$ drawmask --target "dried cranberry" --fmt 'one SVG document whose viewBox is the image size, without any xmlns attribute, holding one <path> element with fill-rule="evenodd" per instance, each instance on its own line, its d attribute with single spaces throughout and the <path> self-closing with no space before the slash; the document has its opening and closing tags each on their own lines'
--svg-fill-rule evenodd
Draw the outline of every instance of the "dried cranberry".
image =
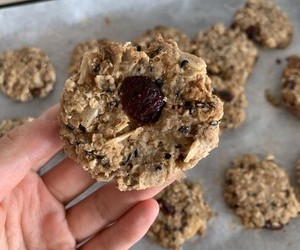
<svg viewBox="0 0 300 250">
<path fill-rule="evenodd" d="M 225 102 L 229 102 L 233 100 L 234 99 L 234 95 L 232 94 L 233 93 L 227 90 L 222 90 L 220 91 L 216 91 L 216 95 L 221 98 L 221 100 Z"/>
<path fill-rule="evenodd" d="M 284 83 L 284 87 L 289 89 L 292 90 L 294 89 L 296 85 L 296 81 L 294 80 L 286 80 Z"/>
<path fill-rule="evenodd" d="M 125 78 L 120 88 L 120 93 L 119 93 L 124 112 L 131 118 L 136 121 L 145 123 L 158 121 L 162 111 L 164 104 L 164 96 L 162 92 L 155 82 L 151 81 L 151 79 L 147 77 L 143 76 L 134 76 Z"/>
<path fill-rule="evenodd" d="M 175 213 L 175 207 L 163 199 L 158 199 L 157 201 L 160 205 L 161 210 L 164 214 L 169 215 L 174 215 Z"/>
<path fill-rule="evenodd" d="M 257 41 L 260 34 L 260 28 L 259 26 L 251 25 L 246 29 L 246 32 L 248 36 L 248 38 L 252 40 Z"/>
</svg>

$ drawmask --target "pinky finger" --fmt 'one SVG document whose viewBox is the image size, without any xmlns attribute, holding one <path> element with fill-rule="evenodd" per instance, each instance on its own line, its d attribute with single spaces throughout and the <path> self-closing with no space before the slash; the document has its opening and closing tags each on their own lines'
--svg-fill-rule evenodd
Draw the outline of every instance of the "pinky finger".
<svg viewBox="0 0 300 250">
<path fill-rule="evenodd" d="M 93 250 L 97 249 L 113 250 L 115 249 L 124 250 L 128 249 L 132 246 L 144 236 L 155 219 L 158 213 L 159 209 L 157 202 L 153 199 L 149 199 L 141 202 L 136 205 L 120 218 L 116 223 L 100 232 L 80 248 L 80 250 Z"/>
</svg>

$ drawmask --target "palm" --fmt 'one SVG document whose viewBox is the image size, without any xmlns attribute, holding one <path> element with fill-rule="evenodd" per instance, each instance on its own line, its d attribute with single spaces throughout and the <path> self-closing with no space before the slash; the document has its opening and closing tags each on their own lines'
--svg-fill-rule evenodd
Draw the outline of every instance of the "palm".
<svg viewBox="0 0 300 250">
<path fill-rule="evenodd" d="M 49 191 L 39 176 L 34 172 L 29 172 L 25 177 L 0 204 L 1 224 L 5 224 L 5 227 L 1 229 L 0 235 L 2 235 L 0 245 L 3 246 L 7 246 L 3 249 L 51 249 L 55 250 L 60 249 L 73 249 L 75 245 L 75 241 L 74 237 L 70 231 L 66 219 L 64 205 L 55 198 Z"/>
<path fill-rule="evenodd" d="M 80 166 L 67 158 L 63 160 L 48 172 L 41 177 L 37 173 L 38 169 L 53 157 L 63 147 L 58 135 L 57 108 L 55 106 L 38 119 L 14 130 L 0 140 L 0 243 L 1 249 L 10 250 L 20 249 L 39 250 L 68 250 L 75 249 L 82 242 L 80 250 L 111 249 L 128 249 L 145 234 L 158 212 L 158 204 L 151 198 L 164 188 L 162 186 L 142 191 L 120 192 L 113 183 L 106 184 L 89 196 L 72 207 L 68 209 L 64 206 L 93 184 L 94 180 L 84 172 Z"/>
</svg>

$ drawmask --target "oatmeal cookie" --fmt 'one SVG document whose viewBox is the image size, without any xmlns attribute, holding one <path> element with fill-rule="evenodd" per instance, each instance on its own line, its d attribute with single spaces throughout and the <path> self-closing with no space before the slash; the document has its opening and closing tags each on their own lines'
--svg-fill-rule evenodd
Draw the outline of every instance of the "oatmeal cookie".
<svg viewBox="0 0 300 250">
<path fill-rule="evenodd" d="M 107 39 L 92 39 L 78 44 L 74 47 L 69 65 L 68 72 L 69 76 L 71 76 L 78 72 L 80 68 L 81 63 L 83 56 L 84 53 L 90 51 L 97 51 L 101 45 L 102 46 L 104 44 L 109 43 L 109 40 Z"/>
<path fill-rule="evenodd" d="M 34 119 L 30 117 L 23 117 L 25 118 L 20 118 L 8 119 L 0 121 L 0 138 L 16 127 L 32 121 Z"/>
<path fill-rule="evenodd" d="M 206 156 L 218 144 L 219 122 L 223 113 L 222 103 L 217 96 L 213 95 L 210 80 L 206 74 L 206 64 L 202 59 L 179 50 L 177 44 L 171 40 L 164 40 L 159 37 L 150 47 L 143 51 L 139 51 L 129 43 L 122 44 L 116 43 L 110 43 L 100 47 L 99 52 L 88 52 L 84 56 L 80 72 L 66 81 L 61 100 L 61 136 L 65 143 L 65 152 L 73 159 L 81 164 L 86 171 L 99 181 L 115 178 L 120 190 L 143 189 L 162 184 L 171 176 L 193 167 L 198 161 Z"/>
<path fill-rule="evenodd" d="M 206 63 L 209 76 L 216 75 L 225 80 L 230 80 L 234 79 L 238 84 L 243 85 L 252 71 L 258 55 L 258 51 L 254 44 L 243 33 L 236 29 L 237 30 L 226 28 L 225 25 L 220 23 L 213 26 L 206 32 L 199 32 L 194 39 L 192 53 L 202 58 Z"/>
<path fill-rule="evenodd" d="M 297 180 L 299 184 L 300 182 L 300 159 L 299 159 L 296 165 L 296 170 Z"/>
<path fill-rule="evenodd" d="M 0 56 L 0 90 L 12 99 L 20 101 L 29 101 L 35 97 L 42 98 L 47 96 L 52 91 L 56 77 L 55 70 L 48 57 L 40 48 L 23 48 L 19 50 L 11 50 L 3 52 Z"/>
<path fill-rule="evenodd" d="M 282 90 L 281 92 L 284 105 L 294 114 L 300 117 L 300 57 L 295 55 L 287 58 L 287 66 L 283 72 L 282 79 Z"/>
<path fill-rule="evenodd" d="M 207 223 L 212 214 L 211 210 L 205 201 L 201 185 L 187 181 L 180 182 L 176 181 L 160 193 L 156 198 L 157 202 L 159 203 L 160 209 L 159 215 L 147 233 L 148 236 L 156 241 L 162 246 L 171 249 L 181 249 L 181 245 L 187 240 L 193 237 L 198 233 L 202 236 L 204 236 L 207 227 Z"/>
<path fill-rule="evenodd" d="M 142 50 L 150 46 L 155 40 L 157 36 L 157 35 L 161 35 L 164 39 L 171 39 L 176 42 L 180 50 L 187 52 L 190 52 L 191 48 L 190 37 L 182 31 L 176 28 L 163 26 L 162 27 L 161 25 L 147 31 L 142 35 L 134 40 L 134 44 L 136 44 Z"/>
<path fill-rule="evenodd" d="M 293 35 L 293 27 L 286 13 L 280 10 L 277 5 L 268 0 L 247 0 L 245 6 L 237 11 L 235 15 L 233 23 L 233 27 L 237 27 L 244 31 L 248 36 L 252 40 L 261 45 L 268 48 L 283 48 L 287 47 L 290 43 L 292 39 Z"/>
<path fill-rule="evenodd" d="M 222 132 L 229 129 L 235 129 L 241 126 L 241 125 L 245 120 L 246 117 L 245 110 L 247 106 L 247 101 L 245 95 L 244 88 L 235 84 L 233 82 L 226 80 L 222 80 L 220 77 L 214 76 L 211 77 L 212 85 L 213 89 L 214 89 L 213 93 L 219 97 L 224 103 L 224 114 L 221 120 L 220 128 Z"/>
<path fill-rule="evenodd" d="M 226 171 L 226 186 L 224 195 L 226 201 L 230 207 L 234 209 L 236 214 L 240 217 L 244 225 L 249 228 L 257 228 L 280 229 L 289 222 L 290 219 L 297 217 L 300 210 L 300 205 L 296 198 L 294 190 L 290 183 L 287 173 L 274 162 L 274 156 L 267 156 L 265 160 L 260 161 L 255 155 L 244 155 L 234 160 L 231 168 Z"/>
</svg>

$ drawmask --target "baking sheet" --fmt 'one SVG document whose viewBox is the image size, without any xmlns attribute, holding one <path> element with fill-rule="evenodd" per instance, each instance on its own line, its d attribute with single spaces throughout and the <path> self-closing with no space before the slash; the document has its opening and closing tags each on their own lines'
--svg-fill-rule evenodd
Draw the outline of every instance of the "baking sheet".
<svg viewBox="0 0 300 250">
<path fill-rule="evenodd" d="M 12 101 L 3 95 L 0 95 L 0 119 L 11 117 L 28 115 L 37 116 L 52 105 L 58 102 L 64 83 L 67 77 L 66 73 L 71 51 L 75 44 L 90 38 L 104 37 L 120 41 L 129 41 L 147 29 L 160 24 L 173 26 L 183 29 L 191 36 L 217 22 L 224 22 L 228 25 L 237 7 L 243 5 L 244 0 L 162 0 L 158 1 L 136 0 L 121 0 L 117 1 L 105 0 L 61 0 L 14 7 L 0 10 L 0 51 L 25 46 L 38 46 L 45 50 L 49 55 L 57 71 L 57 81 L 54 91 L 45 99 L 22 103 Z M 299 0 L 273 0 L 289 13 L 290 18 L 294 24 L 295 36 L 291 46 L 284 50 L 260 50 L 260 57 L 246 87 L 246 93 L 249 103 L 247 111 L 247 119 L 243 126 L 238 130 L 225 133 L 221 139 L 219 148 L 215 150 L 195 168 L 187 172 L 187 176 L 192 180 L 202 182 L 208 202 L 214 211 L 218 214 L 210 223 L 205 239 L 196 238 L 184 245 L 184 249 L 221 250 L 231 250 L 270 249 L 274 250 L 291 249 L 300 249 L 300 218 L 294 220 L 281 231 L 257 230 L 247 230 L 242 227 L 238 219 L 225 205 L 222 195 L 222 180 L 225 170 L 230 164 L 230 160 L 234 157 L 244 153 L 257 153 L 263 156 L 269 152 L 274 154 L 277 160 L 290 174 L 293 184 L 297 185 L 295 179 L 295 163 L 300 155 L 300 120 L 283 109 L 275 109 L 265 100 L 264 90 L 269 88 L 276 92 L 279 88 L 279 77 L 285 64 L 283 59 L 291 54 L 300 53 L 300 15 Z M 132 248 L 138 250 L 149 249 L 161 249 L 154 243 L 145 238 Z M 47 168 L 51 167 L 61 156 L 48 164 Z M 275 63 L 277 58 L 282 59 L 283 63 L 279 65 Z"/>
</svg>

